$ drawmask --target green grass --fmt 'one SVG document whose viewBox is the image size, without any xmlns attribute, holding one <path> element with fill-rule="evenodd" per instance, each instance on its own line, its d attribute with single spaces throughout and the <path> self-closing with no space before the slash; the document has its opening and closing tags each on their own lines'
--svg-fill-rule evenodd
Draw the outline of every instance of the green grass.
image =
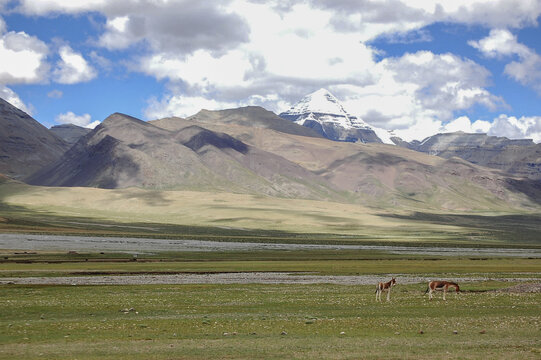
<svg viewBox="0 0 541 360">
<path fill-rule="evenodd" d="M 167 253 L 148 255 L 140 255 L 135 262 L 130 254 L 85 254 L 49 253 L 21 254 L 15 255 L 8 251 L 0 251 L 0 277 L 49 276 L 123 274 L 149 274 L 235 272 L 292 272 L 327 275 L 400 274 L 494 274 L 500 277 L 534 277 L 541 272 L 541 259 L 513 258 L 458 257 L 395 255 L 369 251 L 279 251 L 237 252 L 199 252 Z"/>
<path fill-rule="evenodd" d="M 528 359 L 539 358 L 541 347 L 541 294 L 510 294 L 494 292 L 466 292 L 459 296 L 449 295 L 446 303 L 441 300 L 441 295 L 430 302 L 423 296 L 424 284 L 395 287 L 391 303 L 374 303 L 373 286 L 322 285 L 190 285 L 168 286 L 1 286 L 0 292 L 0 358 L 8 359 L 19 358 L 91 359 L 106 358 L 124 359 L 295 358 L 301 359 L 404 358 L 419 359 L 450 358 L 499 358 Z M 509 283 L 488 282 L 464 285 L 465 290 L 488 290 L 511 285 Z M 126 308 L 136 309 L 127 313 L 119 311 Z"/>
</svg>

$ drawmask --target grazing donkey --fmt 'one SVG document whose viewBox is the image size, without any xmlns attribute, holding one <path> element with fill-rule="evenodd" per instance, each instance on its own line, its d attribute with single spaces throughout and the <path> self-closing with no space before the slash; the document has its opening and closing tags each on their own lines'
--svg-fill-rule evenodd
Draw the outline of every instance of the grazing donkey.
<svg viewBox="0 0 541 360">
<path fill-rule="evenodd" d="M 429 299 L 432 300 L 432 293 L 435 291 L 443 290 L 443 300 L 446 300 L 445 296 L 447 291 L 449 287 L 454 287 L 456 291 L 457 295 L 458 294 L 460 290 L 458 284 L 453 282 L 445 281 L 430 281 L 427 290 L 425 291 L 425 295 L 428 291 L 429 295 Z"/>
<path fill-rule="evenodd" d="M 376 290 L 376 301 L 381 301 L 381 294 L 383 291 L 387 291 L 387 301 L 390 301 L 390 297 L 391 289 L 392 286 L 396 285 L 396 281 L 394 277 L 388 282 L 384 283 L 382 282 L 378 283 Z"/>
</svg>

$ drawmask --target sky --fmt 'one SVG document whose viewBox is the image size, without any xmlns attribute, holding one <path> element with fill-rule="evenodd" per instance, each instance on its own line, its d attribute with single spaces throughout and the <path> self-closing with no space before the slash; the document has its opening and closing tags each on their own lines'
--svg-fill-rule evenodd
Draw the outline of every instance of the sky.
<svg viewBox="0 0 541 360">
<path fill-rule="evenodd" d="M 390 130 L 407 141 L 420 140 L 435 133 L 456 131 L 479 132 L 511 138 L 529 138 L 541 143 L 541 0 L 204 0 L 0 0 L 0 97 L 27 112 L 47 127 L 64 123 L 93 127 L 115 111 L 147 120 L 173 116 L 187 117 L 203 109 L 214 110 L 256 105 L 278 113 L 286 110 L 305 95 L 324 87 L 340 100 L 348 112 L 374 126 Z"/>
</svg>

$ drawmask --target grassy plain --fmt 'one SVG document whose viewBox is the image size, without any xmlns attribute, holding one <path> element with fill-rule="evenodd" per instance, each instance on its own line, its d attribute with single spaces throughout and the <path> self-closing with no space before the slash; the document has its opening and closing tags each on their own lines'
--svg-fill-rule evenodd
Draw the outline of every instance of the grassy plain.
<svg viewBox="0 0 541 360">
<path fill-rule="evenodd" d="M 512 294 L 490 291 L 513 283 L 485 282 L 465 286 L 468 291 L 457 297 L 450 295 L 445 303 L 439 297 L 430 302 L 424 295 L 425 284 L 396 286 L 391 303 L 375 303 L 373 286 L 307 285 L 160 285 L 128 286 L 1 286 L 0 292 L 0 359 L 95 359 L 104 358 L 127 359 L 208 359 L 212 358 L 323 359 L 381 358 L 432 359 L 436 358 L 465 359 L 491 358 L 536 359 L 541 355 L 541 294 Z"/>
<path fill-rule="evenodd" d="M 541 293 L 511 293 L 494 291 L 514 285 L 517 278 L 541 279 L 541 259 L 470 256 L 449 257 L 418 255 L 396 255 L 375 251 L 334 250 L 179 252 L 140 254 L 136 262 L 129 253 L 105 253 L 24 251 L 0 249 L 0 277 L 108 275 L 229 272 L 294 272 L 318 275 L 381 275 L 382 279 L 391 273 L 444 278 L 456 276 L 479 277 L 487 280 L 461 284 L 464 291 L 458 298 L 451 294 L 445 303 L 440 296 L 430 302 L 423 294 L 427 284 L 399 285 L 394 289 L 391 303 L 375 303 L 374 286 L 229 284 L 84 286 L 0 285 L 0 359 L 228 359 L 350 359 L 367 358 L 426 359 L 430 358 L 469 359 L 487 358 L 538 359 L 541 355 Z M 405 209 L 392 212 L 350 204 L 272 198 L 237 194 L 218 194 L 165 191 L 42 188 L 10 183 L 0 185 L 0 232 L 70 235 L 117 236 L 290 243 L 340 243 L 522 247 L 541 248 L 540 228 L 541 216 L 535 213 L 420 213 Z"/>
<path fill-rule="evenodd" d="M 110 190 L 91 188 L 59 188 L 30 186 L 9 181 L 0 184 L 0 232 L 12 232 L 85 235 L 197 239 L 225 241 L 339 243 L 422 244 L 476 246 L 541 246 L 540 230 L 541 212 L 419 212 L 412 209 L 390 209 L 372 208 L 354 204 L 267 197 L 258 195 L 180 191 L 143 190 L 135 188 Z"/>
<path fill-rule="evenodd" d="M 515 284 L 514 280 L 494 281 L 489 278 L 541 277 L 541 260 L 534 259 L 405 256 L 363 251 L 262 251 L 251 253 L 233 252 L 181 253 L 153 254 L 131 262 L 126 254 L 73 254 L 59 253 L 11 254 L 0 265 L 0 276 L 55 276 L 189 273 L 255 271 L 291 271 L 321 275 L 352 275 L 397 273 L 445 278 L 451 276 L 482 276 L 486 281 L 460 283 L 463 291 L 458 297 L 450 293 L 445 303 L 437 293 L 435 300 L 429 302 L 424 293 L 427 284 L 399 285 L 393 289 L 391 304 L 374 302 L 374 286 L 355 286 L 326 284 L 298 285 L 227 284 L 82 286 L 0 285 L 0 359 L 94 359 L 103 358 L 126 359 L 202 359 L 217 358 L 244 359 L 265 358 L 322 359 L 383 358 L 418 359 L 439 358 L 462 359 L 494 358 L 535 359 L 541 355 L 541 293 L 508 293 L 495 291 Z"/>
</svg>

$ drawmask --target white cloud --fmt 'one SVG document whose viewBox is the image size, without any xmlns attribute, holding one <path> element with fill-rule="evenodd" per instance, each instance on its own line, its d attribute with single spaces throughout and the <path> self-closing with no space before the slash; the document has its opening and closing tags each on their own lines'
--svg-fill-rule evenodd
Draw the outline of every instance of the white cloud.
<svg viewBox="0 0 541 360">
<path fill-rule="evenodd" d="M 531 87 L 541 95 L 541 56 L 534 51 L 523 44 L 518 43 L 517 38 L 509 30 L 503 29 L 493 29 L 488 36 L 478 41 L 470 41 L 469 44 L 482 52 L 486 57 L 499 58 L 514 56 L 518 57 L 518 61 L 513 61 L 507 64 L 504 70 L 505 74 L 522 84 Z"/>
<path fill-rule="evenodd" d="M 64 84 L 72 84 L 89 81 L 93 79 L 97 76 L 97 71 L 91 66 L 88 63 L 81 54 L 75 52 L 68 46 L 66 45 L 61 47 L 59 51 L 60 59 L 57 63 L 56 67 L 53 72 L 53 77 L 56 82 Z"/>
<path fill-rule="evenodd" d="M 537 24 L 537 19 L 541 13 L 541 3 L 537 1 L 509 0 L 404 0 L 369 1 L 334 0 L 310 0 L 312 6 L 327 10 L 332 13 L 331 23 L 336 31 L 357 32 L 364 41 L 373 39 L 384 34 L 403 33 L 418 29 L 435 22 L 446 22 L 468 24 L 477 24 L 493 28 L 498 27 L 519 27 Z"/>
<path fill-rule="evenodd" d="M 494 120 L 488 134 L 496 136 L 504 136 L 513 139 L 519 139 L 528 138 L 533 139 L 534 142 L 539 143 L 541 142 L 541 117 L 538 116 L 534 117 L 522 117 L 518 118 L 503 114 Z"/>
<path fill-rule="evenodd" d="M 101 121 L 92 121 L 90 114 L 77 115 L 70 111 L 66 113 L 60 114 L 55 118 L 56 123 L 63 124 L 72 124 L 83 127 L 92 129 L 99 125 Z"/>
<path fill-rule="evenodd" d="M 241 86 L 245 85 L 244 78 L 247 72 L 251 70 L 251 64 L 241 51 L 231 51 L 219 57 L 213 57 L 209 52 L 200 50 L 184 59 L 161 53 L 142 59 L 140 67 L 142 71 L 159 79 L 180 80 L 192 86 L 200 87 L 202 91 L 208 91 L 210 87 L 231 86 Z"/>
<path fill-rule="evenodd" d="M 467 133 L 487 133 L 492 125 L 492 123 L 484 120 L 477 120 L 472 123 L 470 119 L 466 116 L 461 116 L 445 124 L 442 128 L 440 132 L 444 133 L 461 131 Z"/>
<path fill-rule="evenodd" d="M 372 125 L 390 130 L 395 130 L 396 134 L 406 140 L 421 139 L 440 131 L 444 124 L 452 120 L 455 113 L 467 109 L 477 104 L 493 109 L 506 106 L 504 100 L 492 94 L 485 88 L 489 85 L 490 73 L 486 69 L 473 61 L 450 54 L 436 54 L 426 51 L 420 51 L 413 54 L 408 54 L 395 58 L 387 58 L 376 64 L 370 69 L 375 80 L 373 84 L 361 87 L 348 85 L 340 85 L 330 89 L 342 100 L 349 112 L 356 114 Z"/>
<path fill-rule="evenodd" d="M 3 34 L 0 38 L 0 84 L 40 83 L 46 81 L 49 69 L 49 66 L 46 60 L 48 52 L 48 48 L 46 44 L 37 38 L 29 35 L 23 32 L 10 32 Z"/>
<path fill-rule="evenodd" d="M 25 104 L 15 92 L 9 88 L 5 86 L 0 85 L 0 97 L 14 106 L 30 115 L 32 115 L 33 111 L 33 109 L 31 105 L 30 106 Z"/>
<path fill-rule="evenodd" d="M 516 38 L 509 30 L 503 29 L 491 29 L 489 36 L 488 36 L 478 41 L 469 41 L 468 44 L 482 52 L 487 57 L 495 58 L 517 54 L 524 56 L 528 55 L 531 51 L 525 46 L 518 43 Z"/>
<path fill-rule="evenodd" d="M 505 68 L 506 75 L 541 92 L 541 60 L 535 52 L 517 41 L 508 29 L 537 24 L 541 11 L 541 0 L 393 0 L 371 1 L 331 0 L 213 0 L 205 1 L 183 0 L 20 0 L 18 11 L 29 15 L 74 14 L 97 11 L 106 18 L 102 33 L 95 38 L 93 43 L 110 50 L 121 50 L 137 45 L 138 57 L 129 60 L 130 68 L 166 82 L 170 94 L 150 100 L 145 113 L 147 119 L 173 115 L 188 116 L 202 108 L 217 109 L 257 103 L 278 112 L 317 88 L 327 87 L 339 97 L 350 111 L 379 127 L 393 129 L 406 139 L 419 139 L 446 128 L 488 132 L 487 121 L 456 118 L 458 112 L 480 105 L 493 111 L 506 105 L 504 100 L 490 92 L 490 71 L 471 60 L 451 54 L 437 54 L 427 51 L 376 61 L 378 50 L 368 46 L 368 41 L 381 37 L 391 42 L 426 41 L 431 36 L 422 28 L 436 22 L 444 22 L 479 25 L 495 28 L 487 38 L 469 43 L 490 57 L 515 57 Z M 90 80 L 97 75 L 95 70 L 82 56 L 68 47 L 62 47 L 60 55 L 62 59 L 53 72 L 53 78 L 63 84 Z M 92 64 L 101 70 L 111 69 L 111 62 L 94 52 L 89 55 Z"/>
<path fill-rule="evenodd" d="M 477 133 L 488 133 L 492 124 L 491 122 L 483 120 L 477 120 L 471 124 L 471 130 L 468 132 Z"/>
<path fill-rule="evenodd" d="M 460 131 L 469 133 L 472 132 L 471 129 L 472 125 L 470 120 L 467 116 L 462 116 L 456 119 L 455 119 L 444 125 L 444 132 L 456 132 Z"/>
<path fill-rule="evenodd" d="M 76 13 L 97 10 L 105 6 L 110 1 L 106 0 L 38 0 L 40 1 L 32 0 L 21 0 L 20 3 L 19 10 L 27 14 L 36 15 L 47 15 L 53 13 Z"/>
<path fill-rule="evenodd" d="M 215 100 L 202 97 L 193 97 L 177 95 L 167 95 L 160 101 L 156 99 L 152 99 L 149 101 L 149 105 L 145 111 L 145 117 L 148 119 L 156 119 L 174 116 L 184 117 L 196 114 L 198 112 L 202 109 L 211 110 L 219 110 L 236 107 L 237 103 L 220 102 Z"/>
<path fill-rule="evenodd" d="M 477 120 L 473 122 L 466 116 L 462 116 L 447 123 L 439 129 L 438 133 L 444 133 L 460 131 L 468 133 L 485 133 L 492 136 L 506 137 L 512 139 L 531 139 L 537 143 L 541 143 L 541 117 L 522 117 L 518 118 L 513 116 L 509 116 L 505 114 L 501 114 L 491 122 L 483 120 Z"/>
</svg>

